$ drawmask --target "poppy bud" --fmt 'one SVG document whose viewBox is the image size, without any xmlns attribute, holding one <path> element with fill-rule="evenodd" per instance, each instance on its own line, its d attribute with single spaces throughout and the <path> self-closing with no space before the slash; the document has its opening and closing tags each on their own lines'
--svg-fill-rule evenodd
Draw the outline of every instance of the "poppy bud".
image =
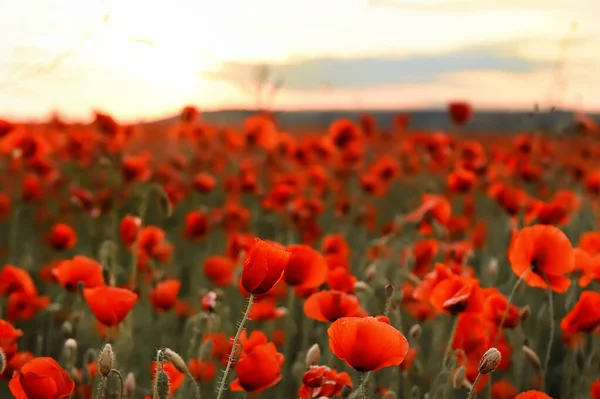
<svg viewBox="0 0 600 399">
<path fill-rule="evenodd" d="M 389 298 L 393 296 L 395 289 L 394 285 L 392 284 L 386 284 L 385 286 L 385 290 L 386 294 L 388 297 Z"/>
<path fill-rule="evenodd" d="M 521 322 L 524 322 L 530 317 L 531 313 L 531 307 L 530 309 L 529 305 L 526 305 L 521 309 L 520 316 Z"/>
<path fill-rule="evenodd" d="M 488 273 L 489 277 L 494 281 L 497 275 L 499 266 L 498 263 L 498 259 L 494 257 L 492 257 L 489 262 L 488 265 Z"/>
<path fill-rule="evenodd" d="M 156 383 L 155 387 L 157 396 L 158 399 L 166 399 L 169 397 L 170 389 L 170 383 L 168 374 L 163 370 L 159 370 L 156 375 Z"/>
<path fill-rule="evenodd" d="M 419 386 L 415 385 L 413 385 L 410 391 L 410 397 L 414 399 L 419 399 L 420 397 L 420 390 Z M 427 394 L 428 393 L 424 394 L 427 395 Z"/>
<path fill-rule="evenodd" d="M 308 367 L 317 365 L 320 362 L 321 354 L 320 348 L 318 344 L 313 344 L 307 352 L 306 357 L 306 366 Z"/>
<path fill-rule="evenodd" d="M 374 291 L 373 290 L 366 282 L 362 281 L 356 281 L 354 285 L 354 290 L 357 292 L 364 292 L 371 293 Z"/>
<path fill-rule="evenodd" d="M 5 354 L 1 348 L 0 349 L 0 375 L 4 373 L 6 366 L 6 358 Z"/>
<path fill-rule="evenodd" d="M 124 397 L 133 397 L 134 394 L 136 389 L 136 386 L 135 375 L 131 372 L 127 374 L 127 375 L 124 382 Z"/>
<path fill-rule="evenodd" d="M 64 322 L 61 327 L 61 332 L 63 335 L 63 336 L 67 337 L 71 336 L 73 332 L 73 328 L 71 323 L 68 320 Z"/>
<path fill-rule="evenodd" d="M 371 263 L 366 269 L 364 273 L 364 277 L 367 282 L 369 282 L 373 280 L 373 279 L 376 275 L 377 268 L 376 267 L 376 263 Z"/>
<path fill-rule="evenodd" d="M 414 324 L 410 329 L 408 333 L 409 337 L 413 340 L 418 340 L 420 337 L 422 333 L 422 327 L 418 324 Z"/>
<path fill-rule="evenodd" d="M 495 348 L 489 348 L 484 354 L 481 359 L 478 370 L 480 374 L 488 374 L 496 370 L 501 360 L 501 354 L 499 350 Z"/>
<path fill-rule="evenodd" d="M 246 257 L 244 264 L 241 278 L 243 288 L 247 291 L 254 295 L 263 294 L 269 291 L 282 277 L 286 266 L 290 258 L 290 254 L 282 246 L 255 238 L 254 243 Z"/>
<path fill-rule="evenodd" d="M 541 362 L 539 357 L 535 351 L 529 347 L 523 344 L 522 349 L 526 359 L 532 363 L 538 370 L 541 370 L 542 368 Z"/>
<path fill-rule="evenodd" d="M 185 362 L 179 354 L 169 348 L 165 348 L 163 352 L 166 358 L 174 365 L 176 369 L 182 373 L 187 374 L 188 372 L 188 368 Z"/>
<path fill-rule="evenodd" d="M 114 362 L 114 352 L 112 347 L 110 343 L 107 343 L 100 354 L 98 361 L 98 369 L 100 373 L 103 377 L 108 377 L 108 376 L 113 368 Z"/>
<path fill-rule="evenodd" d="M 454 389 L 460 389 L 462 386 L 465 379 L 466 373 L 466 369 L 463 365 L 456 370 L 456 371 L 453 376 L 452 381 L 452 385 Z"/>
</svg>

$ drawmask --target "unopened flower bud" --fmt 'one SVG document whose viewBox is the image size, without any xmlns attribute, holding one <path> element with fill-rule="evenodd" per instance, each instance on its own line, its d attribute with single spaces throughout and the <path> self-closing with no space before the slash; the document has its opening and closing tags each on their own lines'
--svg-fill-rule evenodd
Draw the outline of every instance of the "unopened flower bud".
<svg viewBox="0 0 600 399">
<path fill-rule="evenodd" d="M 365 282 L 363 281 L 357 281 L 354 285 L 354 287 L 355 291 L 360 292 L 365 292 L 372 293 L 373 291 L 371 287 Z"/>
<path fill-rule="evenodd" d="M 66 340 L 64 345 L 66 350 L 73 351 L 77 349 L 77 343 L 75 339 L 71 338 L 70 338 Z"/>
<path fill-rule="evenodd" d="M 162 351 L 167 359 L 174 365 L 177 370 L 184 374 L 188 374 L 188 368 L 185 362 L 181 356 L 177 353 L 169 348 L 167 348 Z"/>
<path fill-rule="evenodd" d="M 524 322 L 530 317 L 531 313 L 531 309 L 529 305 L 527 305 L 523 307 L 520 312 L 520 318 L 521 322 Z"/>
<path fill-rule="evenodd" d="M 365 281 L 369 282 L 373 280 L 373 279 L 376 275 L 376 271 L 377 271 L 376 267 L 376 263 L 371 263 L 366 269 L 364 273 L 364 275 Z"/>
<path fill-rule="evenodd" d="M 124 382 L 124 396 L 127 397 L 133 397 L 136 389 L 136 386 L 135 375 L 131 372 L 127 374 L 127 375 Z"/>
<path fill-rule="evenodd" d="M 466 369 L 464 366 L 460 366 L 456 371 L 453 376 L 452 381 L 452 385 L 454 389 L 459 389 L 461 388 L 466 375 Z"/>
<path fill-rule="evenodd" d="M 420 337 L 422 333 L 422 327 L 418 324 L 414 324 L 410 329 L 408 333 L 409 337 L 414 340 L 419 340 Z"/>
<path fill-rule="evenodd" d="M 498 273 L 499 266 L 498 259 L 494 257 L 492 257 L 489 262 L 487 268 L 488 274 L 492 280 L 496 280 L 495 279 Z"/>
<path fill-rule="evenodd" d="M 415 399 L 419 399 L 421 391 L 419 386 L 415 385 L 414 384 L 411 388 L 410 393 L 410 398 Z"/>
<path fill-rule="evenodd" d="M 156 384 L 155 386 L 158 399 L 166 399 L 169 397 L 170 389 L 170 383 L 168 374 L 163 370 L 159 370 L 156 375 Z"/>
<path fill-rule="evenodd" d="M 0 347 L 0 375 L 4 373 L 6 366 L 6 357 L 4 352 Z"/>
<path fill-rule="evenodd" d="M 320 348 L 318 344 L 313 344 L 307 352 L 306 357 L 306 367 L 314 366 L 319 364 L 321 356 L 321 353 Z"/>
<path fill-rule="evenodd" d="M 536 352 L 528 346 L 524 345 L 523 344 L 522 349 L 526 359 L 530 362 L 539 370 L 543 369 L 542 368 L 540 359 Z"/>
<path fill-rule="evenodd" d="M 393 296 L 395 289 L 394 285 L 392 284 L 386 284 L 385 286 L 385 290 L 386 294 L 388 297 L 389 298 Z"/>
<path fill-rule="evenodd" d="M 495 348 L 490 348 L 485 352 L 480 361 L 478 370 L 480 374 L 488 374 L 496 370 L 500 362 L 502 357 L 500 351 Z"/>
<path fill-rule="evenodd" d="M 98 361 L 98 370 L 103 377 L 108 377 L 110 373 L 113 368 L 114 362 L 114 352 L 112 347 L 110 343 L 107 343 L 104 347 L 100 354 Z"/>
<path fill-rule="evenodd" d="M 73 332 L 73 328 L 71 323 L 67 320 L 61 326 L 61 332 L 63 335 L 63 336 L 67 337 L 71 336 Z"/>
</svg>

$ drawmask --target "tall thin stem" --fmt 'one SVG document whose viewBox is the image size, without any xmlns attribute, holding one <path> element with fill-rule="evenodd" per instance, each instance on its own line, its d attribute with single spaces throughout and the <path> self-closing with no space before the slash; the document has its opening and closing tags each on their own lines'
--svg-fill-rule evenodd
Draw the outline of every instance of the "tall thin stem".
<svg viewBox="0 0 600 399">
<path fill-rule="evenodd" d="M 553 343 L 555 332 L 554 308 L 553 303 L 553 294 L 552 289 L 545 274 L 543 274 L 545 280 L 547 285 L 547 292 L 549 304 L 550 326 L 549 338 L 547 344 L 544 365 L 542 373 L 542 377 L 541 390 L 544 391 L 545 389 L 546 376 L 548 371 L 549 364 L 551 356 L 552 345 Z"/>
<path fill-rule="evenodd" d="M 113 374 L 117 375 L 120 385 L 120 394 L 119 398 L 123 398 L 124 396 L 124 380 L 122 374 L 116 369 L 112 369 L 110 373 Z"/>
<path fill-rule="evenodd" d="M 483 374 L 479 373 L 476 378 L 474 382 L 470 391 L 467 399 L 472 399 L 476 389 L 476 387 L 482 375 Z"/>
<path fill-rule="evenodd" d="M 514 296 L 518 288 L 523 280 L 524 280 L 531 270 L 531 267 L 523 273 L 515 283 L 507 299 L 507 304 L 500 322 L 497 333 L 495 338 L 493 347 L 496 347 L 502 333 L 504 324 L 506 318 Z"/>
<path fill-rule="evenodd" d="M 442 365 L 443 369 L 447 369 L 447 363 L 450 356 L 451 349 L 454 337 L 458 326 L 459 318 L 458 316 L 454 316 L 453 325 L 448 342 L 446 348 L 444 356 Z"/>
<path fill-rule="evenodd" d="M 218 388 L 217 399 L 221 399 L 222 396 L 225 389 L 225 386 L 228 374 L 231 368 L 233 362 L 236 355 L 236 348 L 239 337 L 241 333 L 248 318 L 253 302 L 254 298 L 254 294 L 251 294 L 248 301 L 247 307 L 242 319 L 239 324 L 236 334 L 234 338 L 232 347 L 231 351 L 229 355 L 228 362 Z"/>
<path fill-rule="evenodd" d="M 372 372 L 368 372 L 363 375 L 361 382 L 359 386 L 359 395 L 360 399 L 366 399 L 368 398 L 367 393 L 366 394 L 367 388 L 368 380 Z"/>
</svg>

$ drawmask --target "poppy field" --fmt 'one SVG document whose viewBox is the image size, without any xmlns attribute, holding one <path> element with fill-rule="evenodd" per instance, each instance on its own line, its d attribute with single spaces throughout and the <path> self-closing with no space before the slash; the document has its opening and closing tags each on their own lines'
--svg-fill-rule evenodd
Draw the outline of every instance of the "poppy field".
<svg viewBox="0 0 600 399">
<path fill-rule="evenodd" d="M 26 124 L 0 121 L 0 398 L 45 399 L 355 398 L 490 398 L 495 399 L 600 398 L 600 133 L 594 119 L 577 113 L 566 128 L 553 131 L 537 125 L 534 112 L 531 131 L 502 134 L 470 131 L 467 127 L 474 113 L 469 103 L 451 102 L 446 113 L 455 126 L 449 132 L 410 129 L 410 114 L 398 114 L 391 126 L 382 126 L 368 113 L 355 120 L 340 118 L 324 129 L 281 129 L 274 113 L 258 112 L 236 127 L 206 123 L 197 109 L 189 105 L 169 125 L 122 124 L 109 115 L 97 113 L 92 124 L 69 124 L 56 117 L 46 123 Z"/>
</svg>

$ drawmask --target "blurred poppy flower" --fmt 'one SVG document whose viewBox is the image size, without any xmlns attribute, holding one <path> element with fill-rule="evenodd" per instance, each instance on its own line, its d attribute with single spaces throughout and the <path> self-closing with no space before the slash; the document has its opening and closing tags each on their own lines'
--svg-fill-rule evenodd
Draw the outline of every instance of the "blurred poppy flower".
<svg viewBox="0 0 600 399">
<path fill-rule="evenodd" d="M 498 380 L 493 383 L 491 387 L 491 391 L 492 399 L 514 399 L 517 394 L 517 390 L 513 384 L 506 380 Z"/>
<path fill-rule="evenodd" d="M 37 295 L 37 288 L 28 272 L 18 267 L 11 265 L 5 265 L 0 272 L 0 296 L 5 296 L 12 293 L 18 292 L 29 295 Z"/>
<path fill-rule="evenodd" d="M 545 393 L 540 391 L 535 390 L 531 390 L 519 394 L 514 398 L 517 399 L 553 399 Z"/>
<path fill-rule="evenodd" d="M 163 361 L 162 364 L 163 369 L 169 378 L 170 390 L 171 395 L 174 395 L 179 389 L 182 385 L 186 377 L 184 373 L 180 372 L 170 361 Z M 157 370 L 157 365 L 155 361 L 152 361 L 151 367 L 152 379 L 154 380 Z"/>
<path fill-rule="evenodd" d="M 12 377 L 9 384 L 10 391 L 14 395 L 16 399 L 65 399 L 69 398 L 74 389 L 74 383 L 69 374 L 66 370 L 62 369 L 54 359 L 47 357 L 42 357 L 31 360 L 22 366 L 20 371 L 15 372 Z"/>
<path fill-rule="evenodd" d="M 575 266 L 573 248 L 567 236 L 556 227 L 548 225 L 537 225 L 525 228 L 520 231 L 510 247 L 508 256 L 514 273 L 519 277 L 526 273 L 524 279 L 531 287 L 545 288 L 549 287 L 556 292 L 566 292 L 570 285 L 570 279 L 564 275 L 573 271 Z"/>
<path fill-rule="evenodd" d="M 202 240 L 205 236 L 208 230 L 208 220 L 206 216 L 203 212 L 197 210 L 193 210 L 188 213 L 185 218 L 184 237 L 189 240 L 196 241 Z"/>
<path fill-rule="evenodd" d="M 209 257 L 205 260 L 203 268 L 205 276 L 214 284 L 218 286 L 228 286 L 233 284 L 235 264 L 229 257 L 214 255 Z"/>
<path fill-rule="evenodd" d="M 473 111 L 471 105 L 464 101 L 460 101 L 456 100 L 450 102 L 448 106 L 448 112 L 450 117 L 452 121 L 455 125 L 460 126 L 467 124 L 471 119 L 473 115 Z"/>
<path fill-rule="evenodd" d="M 437 284 L 431 293 L 430 298 L 430 302 L 438 311 L 443 312 L 450 313 L 455 315 L 462 312 L 477 313 L 483 311 L 483 294 L 477 279 L 461 276 L 451 276 Z"/>
<path fill-rule="evenodd" d="M 48 234 L 48 241 L 50 245 L 53 249 L 58 251 L 73 248 L 77 241 L 77 235 L 74 229 L 68 225 L 63 223 L 56 223 L 52 228 Z"/>
<path fill-rule="evenodd" d="M 127 248 L 131 248 L 133 244 L 137 241 L 140 229 L 142 223 L 141 218 L 130 215 L 127 215 L 122 218 L 119 228 L 119 231 L 121 239 Z"/>
<path fill-rule="evenodd" d="M 154 307 L 159 310 L 166 311 L 170 310 L 177 304 L 178 294 L 182 283 L 176 279 L 167 279 L 156 284 L 155 288 L 150 293 L 150 299 Z"/>
<path fill-rule="evenodd" d="M 409 350 L 408 342 L 402 333 L 395 328 L 387 324 L 370 317 L 361 318 L 353 317 L 345 317 L 337 320 L 328 328 L 329 344 L 330 348 L 337 357 L 345 361 L 347 365 L 361 372 L 373 371 L 402 363 Z"/>
<path fill-rule="evenodd" d="M 312 319 L 325 322 L 333 322 L 340 318 L 356 316 L 360 308 L 360 300 L 354 295 L 345 293 L 338 291 L 322 291 L 313 294 L 304 302 L 304 312 L 306 316 Z"/>
<path fill-rule="evenodd" d="M 84 288 L 91 288 L 104 285 L 104 281 L 102 267 L 99 263 L 92 259 L 85 256 L 78 255 L 69 260 L 65 260 L 61 261 L 52 269 L 52 273 L 60 285 L 73 292 L 77 290 L 78 284 L 82 284 Z"/>
<path fill-rule="evenodd" d="M 202 382 L 209 381 L 213 380 L 215 376 L 217 371 L 216 366 L 212 362 L 208 361 L 203 361 L 199 359 L 191 359 L 188 364 L 188 368 L 193 378 L 197 381 Z"/>
<path fill-rule="evenodd" d="M 18 345 L 17 342 L 18 338 L 22 336 L 23 332 L 19 329 L 15 329 L 12 324 L 4 320 L 0 319 L 0 349 L 5 353 L 6 357 L 10 359 L 10 357 L 16 353 Z"/>
<path fill-rule="evenodd" d="M 324 257 L 317 251 L 306 245 L 299 244 L 297 245 L 291 245 L 285 248 L 290 254 L 290 259 L 286 266 L 284 273 L 284 279 L 287 284 L 302 289 L 306 289 L 317 288 L 326 282 L 328 270 L 328 267 Z"/>
<path fill-rule="evenodd" d="M 600 293 L 592 291 L 583 291 L 577 302 L 571 310 L 562 320 L 560 326 L 563 333 L 567 337 L 579 332 L 584 332 L 588 333 L 592 331 L 597 327 L 600 326 Z"/>
<path fill-rule="evenodd" d="M 231 384 L 232 391 L 260 392 L 276 385 L 282 379 L 281 368 L 284 362 L 284 356 L 280 353 L 278 353 L 274 343 L 266 343 L 255 347 L 247 353 L 243 353 L 236 365 L 237 378 Z"/>
<path fill-rule="evenodd" d="M 127 289 L 105 286 L 84 289 L 83 293 L 84 297 L 92 312 L 101 323 L 107 326 L 114 326 L 121 323 L 135 305 L 137 301 L 138 295 Z"/>
</svg>

